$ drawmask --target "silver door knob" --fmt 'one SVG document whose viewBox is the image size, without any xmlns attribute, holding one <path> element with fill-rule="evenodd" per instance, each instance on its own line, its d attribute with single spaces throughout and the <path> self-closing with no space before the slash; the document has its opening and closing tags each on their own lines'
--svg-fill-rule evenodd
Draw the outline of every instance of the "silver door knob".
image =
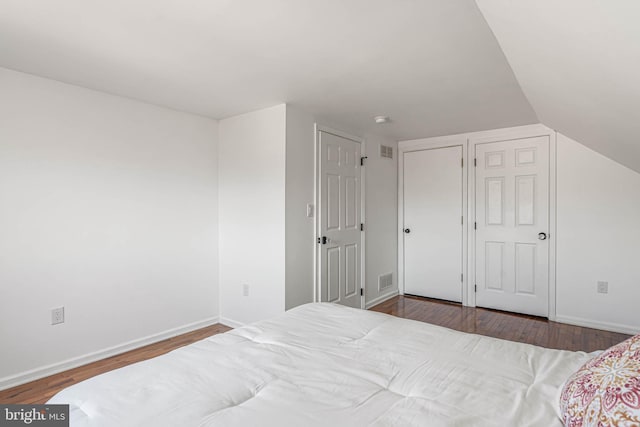
<svg viewBox="0 0 640 427">
<path fill-rule="evenodd" d="M 546 240 L 547 238 L 547 234 L 543 232 L 540 232 L 538 235 L 538 239 L 541 240 Z"/>
</svg>

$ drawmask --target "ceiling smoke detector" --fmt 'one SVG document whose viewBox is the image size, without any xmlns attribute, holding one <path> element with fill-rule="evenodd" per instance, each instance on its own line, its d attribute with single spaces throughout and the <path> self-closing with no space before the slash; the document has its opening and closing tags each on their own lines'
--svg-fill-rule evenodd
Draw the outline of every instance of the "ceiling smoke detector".
<svg viewBox="0 0 640 427">
<path fill-rule="evenodd" d="M 381 124 L 388 123 L 390 120 L 391 119 L 387 116 L 378 116 L 374 117 L 375 124 Z"/>
</svg>

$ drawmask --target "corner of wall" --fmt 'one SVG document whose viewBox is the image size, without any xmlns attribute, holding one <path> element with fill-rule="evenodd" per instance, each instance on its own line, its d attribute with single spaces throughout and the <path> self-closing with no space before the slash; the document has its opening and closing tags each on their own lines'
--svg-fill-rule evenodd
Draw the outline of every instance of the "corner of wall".
<svg viewBox="0 0 640 427">
<path fill-rule="evenodd" d="M 0 257 L 4 265 L 0 270 L 3 295 L 0 299 L 0 323 L 20 325 L 15 328 L 1 328 L 0 340 L 3 344 L 0 377 L 5 378 L 48 372 L 76 359 L 161 337 L 167 333 L 211 321 L 216 317 L 218 240 L 216 218 L 218 210 L 217 155 L 216 121 L 206 118 L 10 70 L 0 68 L 0 116 L 11 117 L 0 125 L 2 152 L 0 159 L 0 181 L 21 183 L 0 188 L 0 236 Z M 50 308 L 65 306 L 65 323 L 51 327 Z"/>
<path fill-rule="evenodd" d="M 287 105 L 279 105 L 229 118 L 220 120 L 219 162 L 219 178 L 220 296 L 221 318 L 230 319 L 237 324 L 253 322 L 284 312 L 285 301 L 285 251 L 286 119 Z"/>
<path fill-rule="evenodd" d="M 398 145 L 397 141 L 377 135 L 370 134 L 365 136 L 365 142 L 367 161 L 365 169 L 366 189 L 365 202 L 366 206 L 365 215 L 366 242 L 365 289 L 365 307 L 368 308 L 398 294 L 398 273 L 397 262 L 398 258 L 397 231 L 398 187 L 397 183 L 398 169 Z M 379 289 L 379 275 L 392 274 L 392 286 L 384 289 Z M 380 145 L 392 146 L 393 150 L 393 159 L 380 157 Z"/>
<path fill-rule="evenodd" d="M 314 117 L 301 109 L 287 104 L 286 123 L 286 170 L 285 221 L 286 249 L 285 306 L 287 310 L 299 305 L 314 301 L 314 281 L 314 217 L 307 217 L 307 205 L 315 206 L 314 193 L 314 172 L 315 152 Z"/>
</svg>

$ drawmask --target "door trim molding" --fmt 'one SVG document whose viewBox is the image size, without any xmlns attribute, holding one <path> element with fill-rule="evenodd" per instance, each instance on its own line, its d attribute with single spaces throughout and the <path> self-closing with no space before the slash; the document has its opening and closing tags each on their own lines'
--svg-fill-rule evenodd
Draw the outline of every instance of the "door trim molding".
<svg viewBox="0 0 640 427">
<path fill-rule="evenodd" d="M 320 146 L 320 142 L 319 133 L 323 132 L 354 141 L 361 145 L 361 156 L 366 156 L 366 142 L 364 138 L 356 136 L 316 123 L 314 123 L 314 201 L 315 205 L 314 226 L 314 259 L 313 274 L 314 302 L 320 302 L 320 252 L 318 248 L 317 240 L 320 236 L 320 217 L 321 213 L 320 204 Z M 366 282 L 366 246 L 366 226 L 364 231 L 360 233 L 360 286 L 363 290 L 360 300 L 360 307 L 364 309 L 366 292 L 365 286 Z M 360 218 L 360 223 L 365 223 L 366 192 L 365 191 L 366 171 L 365 173 L 361 167 L 360 172 L 360 196 L 361 201 Z"/>
<path fill-rule="evenodd" d="M 557 241 L 556 200 L 557 188 L 556 184 L 557 168 L 557 132 L 541 124 L 529 125 L 429 138 L 402 141 L 398 142 L 398 228 L 397 232 L 398 244 L 398 275 L 399 293 L 404 295 L 404 281 L 403 208 L 404 201 L 403 184 L 404 169 L 403 160 L 405 152 L 428 149 L 441 148 L 458 145 L 463 145 L 463 156 L 465 160 L 463 175 L 464 210 L 466 214 L 463 247 L 463 260 L 466 260 L 463 285 L 463 306 L 476 307 L 474 284 L 475 280 L 475 234 L 473 228 L 469 226 L 475 215 L 475 173 L 469 172 L 469 168 L 473 163 L 476 144 L 540 136 L 549 136 L 549 230 L 551 241 L 549 248 L 549 320 L 557 320 L 556 309 L 556 261 Z"/>
<path fill-rule="evenodd" d="M 407 141 L 401 141 L 398 145 L 398 226 L 397 234 L 398 258 L 398 293 L 404 295 L 405 291 L 404 260 L 404 154 L 410 152 L 436 149 L 460 146 L 462 149 L 462 158 L 464 162 L 462 166 L 462 210 L 463 214 L 462 235 L 462 258 L 461 273 L 463 274 L 462 287 L 462 304 L 467 306 L 468 294 L 468 263 L 466 262 L 468 251 L 468 217 L 467 213 L 468 193 L 468 150 L 467 138 L 463 135 L 448 136 Z"/>
<path fill-rule="evenodd" d="M 515 139 L 533 138 L 547 135 L 549 139 L 549 232 L 550 237 L 548 272 L 549 283 L 548 296 L 548 320 L 556 320 L 556 213 L 556 132 L 541 124 L 528 126 L 493 130 L 468 134 L 468 165 L 473 163 L 476 145 L 485 143 L 509 141 Z M 470 296 L 467 306 L 476 307 L 474 287 L 476 279 L 475 264 L 475 232 L 470 226 L 468 231 L 469 251 L 468 263 L 469 279 L 468 292 Z M 470 191 L 468 203 L 469 208 L 468 213 L 470 219 L 475 217 L 475 173 L 469 173 L 469 188 L 474 190 Z"/>
</svg>

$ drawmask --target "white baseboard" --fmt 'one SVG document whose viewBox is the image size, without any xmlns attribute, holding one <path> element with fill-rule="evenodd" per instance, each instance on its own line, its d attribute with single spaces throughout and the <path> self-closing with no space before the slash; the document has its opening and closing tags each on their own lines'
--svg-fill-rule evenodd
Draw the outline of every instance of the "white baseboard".
<svg viewBox="0 0 640 427">
<path fill-rule="evenodd" d="M 392 290 L 392 291 L 377 297 L 374 299 L 370 301 L 365 303 L 365 309 L 368 309 L 374 306 L 392 298 L 398 295 L 398 289 L 397 289 Z"/>
<path fill-rule="evenodd" d="M 241 322 L 222 316 L 221 316 L 219 320 L 219 323 L 232 328 L 238 328 L 244 326 L 245 326 L 245 324 Z"/>
<path fill-rule="evenodd" d="M 7 389 L 71 369 L 113 356 L 170 338 L 215 324 L 220 322 L 218 317 L 212 317 L 203 320 L 127 342 L 114 346 L 59 362 L 34 369 L 0 379 L 0 390 Z"/>
<path fill-rule="evenodd" d="M 622 333 L 634 335 L 640 333 L 640 327 L 614 323 L 595 321 L 578 317 L 559 315 L 555 315 L 555 322 L 565 323 L 573 325 L 609 331 Z"/>
</svg>

